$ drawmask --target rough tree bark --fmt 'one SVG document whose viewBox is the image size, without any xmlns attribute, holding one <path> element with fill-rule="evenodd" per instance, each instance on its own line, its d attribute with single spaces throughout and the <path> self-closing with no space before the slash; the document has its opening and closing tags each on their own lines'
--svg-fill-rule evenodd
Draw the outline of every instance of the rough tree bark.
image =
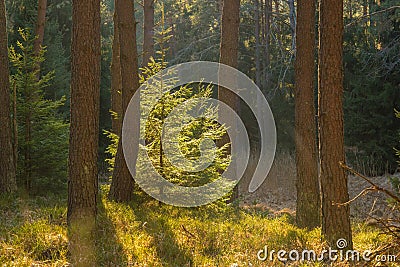
<svg viewBox="0 0 400 267">
<path fill-rule="evenodd" d="M 239 31 L 239 27 L 240 19 L 239 15 L 240 11 L 240 0 L 224 0 L 223 3 L 221 30 L 220 57 L 220 63 L 236 68 L 237 68 L 238 64 L 238 53 Z M 240 113 L 240 101 L 239 97 L 229 90 L 220 86 L 218 89 L 218 99 L 223 102 L 229 106 L 238 113 Z M 236 186 L 232 195 L 232 201 L 238 198 L 238 186 Z M 221 144 L 225 144 L 230 142 L 228 136 L 224 135 L 221 141 Z"/>
<path fill-rule="evenodd" d="M 130 0 L 116 0 L 116 7 L 119 29 L 120 55 L 121 64 L 122 86 L 123 115 L 121 119 L 125 116 L 125 112 L 132 97 L 139 87 L 138 64 L 138 59 L 136 43 L 136 26 L 134 12 L 134 3 Z M 117 202 L 130 202 L 133 198 L 134 181 L 126 164 L 122 148 L 122 138 L 120 138 L 115 162 L 115 166 L 110 190 L 109 194 L 109 198 Z M 137 132 L 136 131 L 137 138 L 133 138 L 136 143 L 132 145 L 138 150 L 139 143 L 139 125 L 136 126 Z M 136 161 L 137 157 L 137 151 L 136 152 L 133 160 Z"/>
<path fill-rule="evenodd" d="M 100 32 L 100 0 L 72 0 L 72 17 L 71 70 L 71 108 L 70 131 L 69 166 L 68 197 L 68 211 L 67 215 L 70 239 L 69 247 L 71 255 L 71 261 L 74 266 L 95 266 L 95 255 L 93 235 L 95 228 L 97 196 L 98 188 L 97 169 L 98 147 L 99 119 L 100 87 L 100 69 L 101 55 Z"/>
<path fill-rule="evenodd" d="M 143 67 L 147 66 L 150 61 L 150 58 L 154 56 L 154 0 L 144 0 L 144 17 L 143 30 L 144 34 L 143 47 L 143 58 L 142 67 Z"/>
<path fill-rule="evenodd" d="M 297 5 L 297 19 L 295 77 L 295 132 L 296 154 L 296 164 L 297 178 L 296 182 L 297 194 L 297 200 L 296 219 L 298 227 L 312 229 L 320 226 L 320 193 L 318 177 L 318 164 L 316 134 L 316 128 L 314 96 L 316 60 L 315 59 L 315 21 L 316 2 L 313 0 L 298 0 Z"/>
<path fill-rule="evenodd" d="M 322 232 L 326 237 L 328 242 L 332 247 L 336 247 L 336 241 L 341 238 L 345 238 L 349 244 L 348 249 L 352 248 L 352 237 L 349 215 L 349 207 L 334 205 L 337 203 L 346 203 L 349 199 L 347 184 L 347 176 L 338 162 L 345 161 L 344 144 L 343 113 L 343 68 L 342 64 L 343 56 L 343 0 L 321 0 L 320 4 L 319 57 L 319 109 L 318 113 L 319 119 L 319 141 L 320 163 L 320 176 L 322 195 Z"/>
<path fill-rule="evenodd" d="M 0 0 L 0 149 L 0 193 L 7 192 L 12 192 L 16 190 L 16 176 L 14 160 L 14 153 L 12 141 L 12 132 L 10 110 L 10 91 L 9 74 L 8 45 L 6 23 L 6 17 L 5 2 L 4 0 Z"/>
<path fill-rule="evenodd" d="M 119 31 L 118 20 L 116 11 L 114 11 L 114 32 L 112 48 L 111 78 L 111 107 L 112 111 L 116 113 L 118 117 L 112 116 L 112 129 L 115 134 L 121 136 L 122 122 L 122 110 L 123 112 L 122 105 L 122 84 L 121 69 L 120 54 Z"/>
</svg>

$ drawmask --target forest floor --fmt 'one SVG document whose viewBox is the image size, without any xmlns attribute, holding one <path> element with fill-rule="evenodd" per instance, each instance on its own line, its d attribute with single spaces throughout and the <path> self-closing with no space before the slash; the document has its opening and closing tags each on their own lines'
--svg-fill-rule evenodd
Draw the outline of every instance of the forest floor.
<svg viewBox="0 0 400 267">
<path fill-rule="evenodd" d="M 242 207 L 247 208 L 252 206 L 262 210 L 269 211 L 270 214 L 275 214 L 288 213 L 294 216 L 296 208 L 296 192 L 295 181 L 296 177 L 295 166 L 295 161 L 292 155 L 286 154 L 277 156 L 275 161 L 267 178 L 259 190 L 252 194 L 246 193 L 246 188 L 249 178 L 245 178 L 240 189 L 242 197 Z M 386 219 L 395 216 L 399 217 L 399 213 L 388 205 L 389 199 L 387 195 L 381 192 L 370 192 L 358 198 L 350 204 L 351 217 L 355 220 L 371 223 L 376 219 L 373 218 Z M 371 185 L 359 177 L 350 175 L 348 178 L 348 187 L 350 200 L 354 198 Z M 375 177 L 368 177 L 372 182 L 377 185 L 393 192 L 395 191 L 389 178 L 396 177 L 400 179 L 400 172 L 392 175 L 389 174 Z"/>
<path fill-rule="evenodd" d="M 188 209 L 162 205 L 143 194 L 138 195 L 136 200 L 129 204 L 118 204 L 105 199 L 109 186 L 103 185 L 98 210 L 98 221 L 94 240 L 95 246 L 96 266 L 225 266 L 229 267 L 244 266 L 349 266 L 344 262 L 331 263 L 291 262 L 285 265 L 276 259 L 263 262 L 257 259 L 257 253 L 266 246 L 271 250 L 284 249 L 288 251 L 293 250 L 314 249 L 318 254 L 326 247 L 319 229 L 312 231 L 298 229 L 294 224 L 294 217 L 289 213 L 276 214 L 254 206 L 238 209 L 223 203 L 216 203 L 201 207 Z M 0 197 L 0 266 L 68 266 L 68 233 L 66 225 L 66 196 L 47 194 L 43 196 L 29 197 L 22 194 Z M 355 248 L 361 252 L 367 249 L 375 250 L 392 242 L 390 237 L 380 234 L 380 229 L 359 221 L 353 221 L 353 239 Z M 383 266 L 399 266 L 397 262 Z M 375 266 L 375 263 L 370 263 L 366 266 Z"/>
</svg>

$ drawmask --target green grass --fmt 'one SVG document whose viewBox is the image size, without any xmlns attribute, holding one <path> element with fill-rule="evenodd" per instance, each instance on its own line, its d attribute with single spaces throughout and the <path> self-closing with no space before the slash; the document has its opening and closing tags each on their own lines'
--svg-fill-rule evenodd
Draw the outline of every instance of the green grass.
<svg viewBox="0 0 400 267">
<path fill-rule="evenodd" d="M 104 196 L 108 189 L 103 187 L 95 237 L 97 266 L 236 266 L 284 266 L 277 261 L 261 263 L 257 258 L 257 252 L 266 245 L 271 249 L 284 249 L 288 251 L 292 249 L 313 249 L 317 251 L 323 250 L 324 243 L 319 230 L 309 231 L 299 229 L 293 225 L 293 218 L 287 214 L 277 218 L 272 218 L 267 213 L 255 210 L 239 210 L 220 204 L 215 204 L 197 208 L 179 208 L 161 204 L 142 195 L 139 200 L 128 205 L 109 202 Z M 0 197 L 0 266 L 68 266 L 68 235 L 66 225 L 66 198 L 58 196 L 36 197 L 27 198 L 21 195 Z M 353 227 L 355 248 L 360 250 L 376 248 L 389 241 L 387 237 L 380 235 L 378 230 L 354 222 Z M 301 264 L 297 262 L 291 266 L 324 266 L 321 264 Z M 334 266 L 347 266 L 344 264 L 337 264 Z"/>
</svg>

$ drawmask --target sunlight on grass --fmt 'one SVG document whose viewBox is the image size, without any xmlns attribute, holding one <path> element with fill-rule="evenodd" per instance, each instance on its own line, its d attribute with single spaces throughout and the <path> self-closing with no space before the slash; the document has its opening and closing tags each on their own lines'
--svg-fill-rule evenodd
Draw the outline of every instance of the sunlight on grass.
<svg viewBox="0 0 400 267">
<path fill-rule="evenodd" d="M 273 250 L 312 249 L 319 252 L 325 247 L 319 229 L 308 231 L 300 229 L 293 225 L 293 218 L 288 214 L 275 218 L 267 218 L 266 213 L 252 210 L 237 210 L 221 203 L 195 208 L 179 208 L 166 205 L 159 205 L 157 201 L 142 198 L 128 205 L 108 201 L 105 196 L 109 188 L 105 187 L 102 190 L 96 233 L 96 258 L 99 266 L 284 266 L 279 261 L 261 263 L 257 258 L 257 252 L 265 246 Z M 5 266 L 68 266 L 68 241 L 66 225 L 66 199 L 56 196 L 29 198 L 18 196 L 5 196 L 0 199 L 0 262 Z M 388 241 L 386 237 L 379 234 L 379 230 L 360 223 L 353 223 L 355 249 L 374 249 Z M 324 266 L 320 263 L 309 264 L 293 263 L 293 266 Z M 334 266 L 348 266 L 342 263 Z"/>
</svg>

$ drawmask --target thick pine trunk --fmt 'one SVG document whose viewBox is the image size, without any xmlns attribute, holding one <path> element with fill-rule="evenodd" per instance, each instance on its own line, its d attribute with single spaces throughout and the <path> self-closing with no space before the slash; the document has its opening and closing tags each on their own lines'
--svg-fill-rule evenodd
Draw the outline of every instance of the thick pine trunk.
<svg viewBox="0 0 400 267">
<path fill-rule="evenodd" d="M 115 134 L 121 136 L 122 122 L 122 114 L 123 110 L 122 105 L 122 84 L 121 69 L 120 52 L 119 31 L 118 20 L 116 11 L 114 11 L 114 32 L 112 48 L 111 78 L 112 82 L 111 83 L 111 107 L 112 111 L 116 113 L 118 117 L 112 116 L 112 129 Z"/>
<path fill-rule="evenodd" d="M 143 30 L 144 34 L 143 49 L 143 58 L 142 67 L 143 67 L 147 66 L 150 61 L 150 58 L 154 56 L 154 0 L 144 0 L 144 19 Z"/>
<path fill-rule="evenodd" d="M 239 27 L 240 19 L 239 15 L 240 11 L 240 0 L 224 0 L 223 7 L 221 29 L 220 58 L 220 63 L 236 68 L 238 67 L 238 54 L 239 32 Z M 218 99 L 223 102 L 229 106 L 238 113 L 240 112 L 240 101 L 239 97 L 229 90 L 220 86 L 218 89 Z M 232 200 L 238 199 L 238 186 L 235 186 L 234 191 L 232 195 Z M 230 142 L 228 135 L 224 135 L 221 141 L 221 144 L 225 144 Z M 232 126 L 234 127 L 234 122 L 232 122 Z"/>
<path fill-rule="evenodd" d="M 14 153 L 12 141 L 12 132 L 10 110 L 10 93 L 8 57 L 8 47 L 6 23 L 6 13 L 4 0 L 0 0 L 0 149 L 0 193 L 7 192 L 12 192 L 16 190 L 16 174 L 14 160 Z"/>
<path fill-rule="evenodd" d="M 346 239 L 349 245 L 348 248 L 352 248 L 352 239 L 349 212 L 349 206 L 337 206 L 336 203 L 346 203 L 349 199 L 347 184 L 347 175 L 338 162 L 345 161 L 344 144 L 343 111 L 343 68 L 342 64 L 343 52 L 343 1 L 333 0 L 322 0 L 320 3 L 320 24 L 319 79 L 319 132 L 320 170 L 320 177 L 322 193 L 322 231 L 331 246 L 336 248 L 336 241 L 341 238 Z"/>
<path fill-rule="evenodd" d="M 72 18 L 73 22 L 72 31 L 71 58 L 71 108 L 70 131 L 68 201 L 68 222 L 69 228 L 71 261 L 74 266 L 95 266 L 95 255 L 93 234 L 95 229 L 96 208 L 98 187 L 97 170 L 99 122 L 100 84 L 100 67 L 101 57 L 100 34 L 100 0 L 73 0 Z"/>
<path fill-rule="evenodd" d="M 119 28 L 120 54 L 121 65 L 122 85 L 123 119 L 126 110 L 133 95 L 139 87 L 138 69 L 136 39 L 136 25 L 134 15 L 134 6 L 133 1 L 127 0 L 117 0 L 116 9 Z M 122 138 L 120 138 L 116 157 L 115 161 L 115 165 L 109 196 L 110 199 L 118 202 L 130 202 L 133 198 L 134 181 L 126 164 L 122 147 Z M 133 160 L 136 162 L 139 143 L 139 121 L 137 121 L 135 136 L 133 139 L 135 143 L 133 145 L 136 151 L 133 156 Z M 139 107 L 136 107 L 136 112 L 139 112 Z"/>
<path fill-rule="evenodd" d="M 296 163 L 297 179 L 296 183 L 297 193 L 297 200 L 296 219 L 298 227 L 312 229 L 320 226 L 320 193 L 318 177 L 318 164 L 316 135 L 315 104 L 314 100 L 315 74 L 315 16 L 316 4 L 314 0 L 298 0 L 297 5 L 296 61 L 295 66 L 296 77 L 295 82 L 295 132 L 296 154 Z"/>
</svg>

